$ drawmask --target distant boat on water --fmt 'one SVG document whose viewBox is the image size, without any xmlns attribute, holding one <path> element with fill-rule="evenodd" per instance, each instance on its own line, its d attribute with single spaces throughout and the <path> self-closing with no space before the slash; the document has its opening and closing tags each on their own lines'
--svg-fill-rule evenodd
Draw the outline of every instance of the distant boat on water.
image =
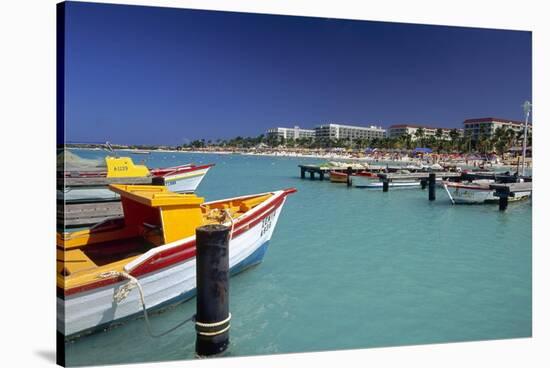
<svg viewBox="0 0 550 368">
<path fill-rule="evenodd" d="M 460 204 L 471 204 L 494 203 L 499 201 L 499 197 L 495 195 L 495 189 L 491 188 L 491 184 L 495 184 L 497 181 L 490 179 L 481 179 L 470 182 L 452 182 L 444 181 L 443 185 L 449 197 L 453 203 Z M 531 196 L 531 190 L 514 192 L 514 195 L 509 197 L 508 202 L 517 201 L 526 199 Z"/>
<path fill-rule="evenodd" d="M 65 149 L 58 157 L 58 185 L 57 198 L 66 202 L 89 202 L 118 200 L 119 196 L 108 188 L 109 184 L 162 184 L 167 186 L 170 191 L 178 193 L 194 192 L 208 171 L 215 164 L 198 165 L 188 164 L 165 168 L 150 169 L 143 165 L 136 165 L 130 157 L 116 157 L 106 156 L 103 163 L 102 160 L 84 159 Z"/>
</svg>

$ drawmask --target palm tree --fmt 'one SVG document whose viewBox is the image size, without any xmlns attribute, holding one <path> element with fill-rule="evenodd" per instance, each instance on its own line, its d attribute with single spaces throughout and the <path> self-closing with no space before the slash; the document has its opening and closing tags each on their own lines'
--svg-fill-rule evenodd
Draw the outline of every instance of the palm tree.
<svg viewBox="0 0 550 368">
<path fill-rule="evenodd" d="M 460 134 L 459 133 L 457 130 L 458 129 L 453 129 L 449 132 L 449 136 L 451 140 L 451 150 L 453 150 L 456 145 Z"/>
<path fill-rule="evenodd" d="M 424 138 L 425 132 L 424 130 L 421 126 L 419 129 L 418 127 L 414 134 L 416 138 L 420 141 L 420 145 L 424 145 L 423 140 L 423 136 Z"/>
</svg>

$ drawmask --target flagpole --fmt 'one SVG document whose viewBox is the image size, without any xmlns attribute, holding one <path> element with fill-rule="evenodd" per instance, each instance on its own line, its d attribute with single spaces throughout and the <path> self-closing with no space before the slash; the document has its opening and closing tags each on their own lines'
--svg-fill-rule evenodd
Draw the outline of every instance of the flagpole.
<svg viewBox="0 0 550 368">
<path fill-rule="evenodd" d="M 522 162 L 522 176 L 525 176 L 525 159 L 526 153 L 527 133 L 527 129 L 529 116 L 531 109 L 532 105 L 529 101 L 525 101 L 524 105 L 523 103 L 523 108 L 526 115 L 525 120 L 523 138 Z"/>
</svg>

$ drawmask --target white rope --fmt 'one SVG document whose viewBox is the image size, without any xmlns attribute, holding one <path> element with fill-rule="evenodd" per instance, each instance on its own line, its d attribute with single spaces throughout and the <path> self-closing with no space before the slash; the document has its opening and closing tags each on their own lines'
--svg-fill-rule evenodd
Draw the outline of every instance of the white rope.
<svg viewBox="0 0 550 368">
<path fill-rule="evenodd" d="M 229 313 L 228 317 L 225 319 L 224 320 L 212 323 L 208 323 L 196 321 L 195 324 L 200 327 L 210 328 L 213 327 L 217 327 L 222 325 L 230 321 L 231 319 L 231 313 Z"/>
<path fill-rule="evenodd" d="M 231 215 L 230 211 L 228 209 L 224 209 L 224 212 L 229 219 L 230 219 L 231 223 L 231 227 L 229 241 L 231 241 L 233 236 L 234 228 L 234 219 Z"/>
<path fill-rule="evenodd" d="M 150 336 L 154 338 L 161 337 L 173 331 L 188 322 L 194 320 L 194 316 L 191 317 L 183 321 L 166 331 L 160 334 L 154 334 L 151 327 L 145 302 L 143 289 L 137 278 L 123 271 L 122 272 L 116 271 L 109 271 L 98 275 L 98 278 L 122 277 L 130 281 L 116 292 L 113 297 L 114 300 L 117 304 L 123 301 L 128 296 L 132 289 L 137 287 L 140 295 L 140 300 L 146 324 L 147 331 Z"/>
</svg>

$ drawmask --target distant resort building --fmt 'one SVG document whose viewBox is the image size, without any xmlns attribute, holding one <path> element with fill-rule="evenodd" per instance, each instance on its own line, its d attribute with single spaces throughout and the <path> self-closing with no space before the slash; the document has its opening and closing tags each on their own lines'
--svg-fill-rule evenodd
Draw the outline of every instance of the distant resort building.
<svg viewBox="0 0 550 368">
<path fill-rule="evenodd" d="M 311 138 L 315 138 L 315 130 L 311 129 L 303 129 L 298 126 L 293 127 L 295 128 L 288 128 L 280 127 L 272 128 L 267 130 L 267 137 L 280 137 L 286 139 Z"/>
<path fill-rule="evenodd" d="M 517 132 L 522 132 L 524 128 L 524 122 L 490 117 L 485 118 L 468 119 L 464 121 L 464 134 L 471 136 L 472 140 L 478 140 L 481 134 L 485 134 L 488 138 L 492 137 L 496 129 L 500 128 L 511 129 Z M 532 130 L 531 124 L 528 124 L 528 134 L 531 134 Z"/>
<path fill-rule="evenodd" d="M 450 133 L 454 128 L 440 128 L 420 125 L 412 124 L 396 124 L 389 127 L 388 134 L 389 138 L 396 138 L 408 134 L 411 136 L 411 140 L 415 140 L 418 138 L 414 135 L 418 130 L 418 129 L 422 128 L 424 132 L 424 137 L 436 136 L 437 130 L 441 129 L 442 133 L 441 139 L 446 140 L 450 140 L 451 138 Z M 460 136 L 464 135 L 463 134 L 463 129 L 456 129 Z"/>
<path fill-rule="evenodd" d="M 326 124 L 315 127 L 315 135 L 316 139 L 358 139 L 365 138 L 363 139 L 386 138 L 386 129 L 378 126 L 368 126 L 370 127 L 336 124 Z"/>
<path fill-rule="evenodd" d="M 320 139 L 358 139 L 363 138 L 367 139 L 382 138 L 386 138 L 386 129 L 381 127 L 373 126 L 368 127 L 338 124 L 331 124 L 318 125 L 315 129 L 303 129 L 296 126 L 292 128 L 279 127 L 267 129 L 267 137 L 281 137 L 287 139 L 309 138 Z"/>
</svg>

